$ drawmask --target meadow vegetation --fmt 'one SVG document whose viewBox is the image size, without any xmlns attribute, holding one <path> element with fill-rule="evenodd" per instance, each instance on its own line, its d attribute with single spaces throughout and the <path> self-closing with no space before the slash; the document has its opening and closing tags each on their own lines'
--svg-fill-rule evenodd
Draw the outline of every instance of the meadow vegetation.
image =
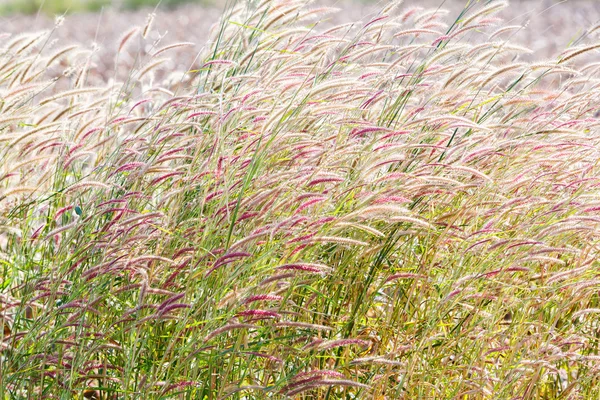
<svg viewBox="0 0 600 400">
<path fill-rule="evenodd" d="M 125 33 L 116 45 L 116 63 L 135 60 L 127 73 L 116 72 L 103 86 L 88 86 L 95 51 L 52 43 L 52 31 L 3 37 L 0 47 L 0 294 L 0 399 L 53 398 L 134 399 L 360 399 L 588 399 L 600 396 L 600 272 L 599 251 L 600 173 L 598 25 L 590 27 L 566 50 L 545 61 L 521 61 L 528 49 L 509 40 L 522 26 L 505 25 L 495 14 L 508 5 L 505 1 L 469 1 L 459 16 L 391 2 L 365 21 L 335 26 L 322 23 L 334 9 L 312 8 L 297 0 L 246 1 L 226 8 L 194 70 L 168 71 L 169 55 L 190 45 L 149 40 L 152 22 Z"/>
</svg>

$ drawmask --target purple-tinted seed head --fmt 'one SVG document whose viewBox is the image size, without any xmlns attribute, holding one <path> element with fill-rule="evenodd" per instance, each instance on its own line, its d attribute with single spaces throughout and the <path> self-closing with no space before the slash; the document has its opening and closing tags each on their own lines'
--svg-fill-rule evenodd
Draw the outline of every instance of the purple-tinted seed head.
<svg viewBox="0 0 600 400">
<path fill-rule="evenodd" d="M 212 267 L 205 273 L 205 277 L 209 276 L 213 272 L 220 267 L 229 263 L 237 261 L 237 259 L 242 258 L 250 257 L 251 255 L 250 253 L 242 252 L 234 252 L 225 255 L 216 260 Z"/>
<path fill-rule="evenodd" d="M 263 295 L 257 295 L 248 297 L 244 302 L 244 304 L 247 304 L 252 302 L 263 301 L 278 301 L 283 299 L 283 297 L 278 295 L 273 295 L 265 294 Z"/>
<path fill-rule="evenodd" d="M 188 304 L 182 303 L 177 303 L 175 304 L 171 304 L 165 307 L 158 312 L 159 317 L 169 313 L 170 312 L 177 309 L 186 309 L 192 308 L 192 306 Z"/>
<path fill-rule="evenodd" d="M 275 269 L 282 270 L 289 270 L 306 272 L 317 273 L 323 273 L 332 269 L 324 265 L 308 263 L 295 263 L 293 264 L 286 264 L 278 267 Z"/>
<path fill-rule="evenodd" d="M 276 312 L 258 309 L 250 309 L 252 310 L 248 310 L 240 312 L 235 315 L 238 317 L 248 317 L 256 319 L 257 318 L 279 318 L 280 314 L 276 313 Z"/>
<path fill-rule="evenodd" d="M 166 300 L 158 307 L 157 311 L 159 311 L 165 308 L 170 304 L 174 303 L 176 301 L 181 299 L 185 297 L 185 293 L 181 293 L 171 297 Z"/>
<path fill-rule="evenodd" d="M 280 280 L 284 280 L 295 276 L 295 274 L 293 273 L 286 273 L 282 274 L 274 275 L 260 282 L 259 286 L 263 286 L 272 282 Z"/>
</svg>

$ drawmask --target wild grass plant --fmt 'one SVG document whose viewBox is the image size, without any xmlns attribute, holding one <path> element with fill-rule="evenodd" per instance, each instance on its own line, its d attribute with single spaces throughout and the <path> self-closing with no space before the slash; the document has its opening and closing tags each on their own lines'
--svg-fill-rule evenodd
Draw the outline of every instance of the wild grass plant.
<svg viewBox="0 0 600 400">
<path fill-rule="evenodd" d="M 196 67 L 167 84 L 156 79 L 158 69 L 169 69 L 169 54 L 185 44 L 146 43 L 149 25 L 127 33 L 116 46 L 118 64 L 134 41 L 144 44 L 131 70 L 98 88 L 87 85 L 94 52 L 51 44 L 52 31 L 4 39 L 0 64 L 1 272 L 0 322 L 2 326 L 0 398 L 191 399 L 259 399 L 263 398 L 368 399 L 588 399 L 600 396 L 600 275 L 598 256 L 600 173 L 598 27 L 589 29 L 574 45 L 552 59 L 527 63 L 519 58 L 529 50 L 509 40 L 517 27 L 506 27 L 495 14 L 508 4 L 502 1 L 469 2 L 458 17 L 391 2 L 363 22 L 329 27 L 321 22 L 332 9 L 310 9 L 302 1 L 274 0 L 239 4 L 226 9 Z"/>
</svg>

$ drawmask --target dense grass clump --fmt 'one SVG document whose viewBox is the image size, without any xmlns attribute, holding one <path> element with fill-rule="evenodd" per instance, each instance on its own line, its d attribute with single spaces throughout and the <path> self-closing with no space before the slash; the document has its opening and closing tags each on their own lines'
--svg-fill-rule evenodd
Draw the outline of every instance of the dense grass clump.
<svg viewBox="0 0 600 400">
<path fill-rule="evenodd" d="M 1 269 L 0 320 L 4 334 L 0 351 L 0 399 L 43 398 L 188 398 L 193 399 L 304 398 L 308 399 L 593 398 L 600 395 L 599 342 L 600 284 L 598 250 L 600 198 L 599 63 L 587 58 L 598 51 L 593 28 L 555 59 L 533 63 L 519 61 L 526 48 L 508 42 L 515 27 L 504 27 L 494 15 L 506 2 L 470 2 L 460 15 L 448 20 L 442 10 L 424 11 L 391 3 L 363 23 L 326 27 L 316 21 L 330 9 L 310 9 L 295 1 L 262 1 L 229 8 L 216 28 L 198 67 L 165 84 L 156 80 L 158 68 L 168 68 L 168 54 L 183 45 L 148 44 L 130 72 L 98 88 L 86 84 L 94 53 L 49 46 L 51 32 L 6 38 L 0 63 L 0 179 Z M 123 35 L 116 62 L 125 58 L 132 41 L 145 41 L 149 25 Z"/>
</svg>

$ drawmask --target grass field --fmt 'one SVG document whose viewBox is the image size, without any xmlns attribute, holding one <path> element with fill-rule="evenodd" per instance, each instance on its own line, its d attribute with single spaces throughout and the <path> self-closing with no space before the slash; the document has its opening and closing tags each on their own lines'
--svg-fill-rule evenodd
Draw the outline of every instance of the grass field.
<svg viewBox="0 0 600 400">
<path fill-rule="evenodd" d="M 542 58 L 518 40 L 526 27 L 498 18 L 515 7 L 503 1 L 469 2 L 456 11 L 425 10 L 397 2 L 383 3 L 357 23 L 338 21 L 337 10 L 292 0 L 270 0 L 227 5 L 202 48 L 190 41 L 167 42 L 152 14 L 136 28 L 120 31 L 108 55 L 93 44 L 80 48 L 54 39 L 63 26 L 35 33 L 3 34 L 0 49 L 0 286 L 0 399 L 564 399 L 590 399 L 600 397 L 600 264 L 598 260 L 600 217 L 600 137 L 599 24 L 580 27 L 562 49 Z"/>
</svg>

